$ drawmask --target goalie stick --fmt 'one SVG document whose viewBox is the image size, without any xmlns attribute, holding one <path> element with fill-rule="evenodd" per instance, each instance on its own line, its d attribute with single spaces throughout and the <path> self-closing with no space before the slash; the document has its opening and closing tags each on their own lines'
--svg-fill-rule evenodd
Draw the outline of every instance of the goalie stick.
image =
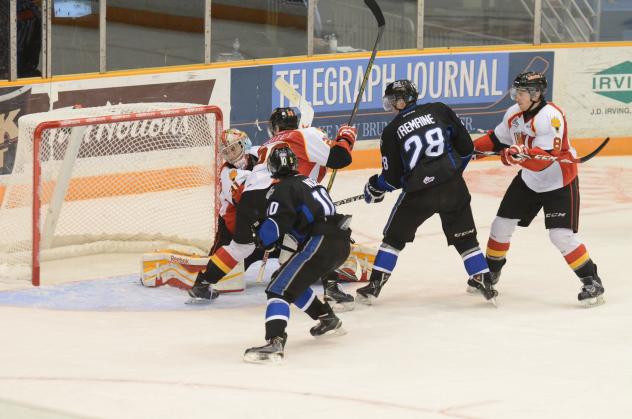
<svg viewBox="0 0 632 419">
<path fill-rule="evenodd" d="M 288 98 L 291 105 L 296 107 L 299 109 L 301 116 L 299 123 L 299 128 L 307 128 L 311 126 L 314 116 L 314 111 L 311 105 L 295 90 L 291 84 L 281 77 L 280 77 L 275 80 L 274 84 L 281 94 Z"/>
<path fill-rule="evenodd" d="M 584 163 L 588 161 L 597 155 L 608 143 L 611 138 L 607 137 L 600 145 L 587 155 L 581 157 L 568 159 L 551 156 L 539 155 L 517 154 L 518 157 L 529 159 L 552 161 L 558 161 L 562 163 Z M 475 149 L 474 154 L 484 156 L 500 155 L 500 152 L 488 151 L 476 151 Z"/>
<path fill-rule="evenodd" d="M 356 98 L 354 106 L 347 125 L 351 125 L 356 114 L 372 68 L 377 51 L 378 45 L 382 37 L 385 27 L 385 19 L 379 6 L 375 0 L 364 0 L 364 2 L 374 15 L 378 24 L 378 33 L 367 68 L 366 68 L 362 82 Z M 327 187 L 327 192 L 331 191 L 337 173 L 337 169 L 334 169 L 331 174 Z"/>
</svg>

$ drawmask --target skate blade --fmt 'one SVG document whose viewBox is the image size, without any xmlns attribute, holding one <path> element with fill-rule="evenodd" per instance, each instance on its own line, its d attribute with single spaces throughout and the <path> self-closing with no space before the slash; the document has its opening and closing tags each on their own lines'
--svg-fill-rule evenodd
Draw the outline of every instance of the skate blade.
<svg viewBox="0 0 632 419">
<path fill-rule="evenodd" d="M 341 302 L 329 301 L 329 303 L 335 313 L 347 312 L 348 311 L 353 311 L 355 307 L 355 301 L 345 302 Z"/>
<path fill-rule="evenodd" d="M 498 303 L 496 297 L 493 297 L 488 300 L 486 300 L 496 308 L 498 308 Z"/>
<path fill-rule="evenodd" d="M 366 297 L 360 294 L 356 294 L 355 301 L 358 303 L 366 305 L 373 305 L 375 300 L 377 298 L 371 295 L 367 296 Z"/>
<path fill-rule="evenodd" d="M 326 339 L 336 337 L 343 336 L 347 334 L 347 331 L 341 326 L 337 328 L 329 331 L 321 335 L 312 336 L 316 339 Z"/>
<path fill-rule="evenodd" d="M 581 303 L 584 308 L 589 308 L 601 305 L 605 303 L 605 300 L 603 296 L 597 296 L 599 297 L 591 298 L 581 301 Z"/>
<path fill-rule="evenodd" d="M 280 364 L 283 360 L 283 354 L 275 353 L 270 354 L 253 352 L 246 352 L 243 358 L 244 362 L 250 363 L 261 364 Z"/>
<path fill-rule="evenodd" d="M 211 299 L 200 298 L 194 297 L 190 297 L 186 302 L 185 300 L 185 304 L 190 305 L 207 305 L 211 304 Z"/>
</svg>

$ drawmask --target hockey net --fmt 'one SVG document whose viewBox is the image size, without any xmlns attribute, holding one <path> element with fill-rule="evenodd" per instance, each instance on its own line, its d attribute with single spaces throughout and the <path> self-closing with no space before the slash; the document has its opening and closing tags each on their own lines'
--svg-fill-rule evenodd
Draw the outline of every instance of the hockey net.
<svg viewBox="0 0 632 419">
<path fill-rule="evenodd" d="M 18 145 L 13 173 L 0 179 L 0 268 L 18 279 L 29 279 L 37 286 L 40 281 L 40 261 L 103 253 L 141 252 L 158 248 L 183 248 L 195 253 L 206 253 L 212 241 L 218 209 L 219 183 L 215 181 L 219 165 L 216 140 L 222 132 L 222 113 L 218 107 L 175 103 L 145 103 L 74 109 L 63 109 L 20 117 Z"/>
</svg>

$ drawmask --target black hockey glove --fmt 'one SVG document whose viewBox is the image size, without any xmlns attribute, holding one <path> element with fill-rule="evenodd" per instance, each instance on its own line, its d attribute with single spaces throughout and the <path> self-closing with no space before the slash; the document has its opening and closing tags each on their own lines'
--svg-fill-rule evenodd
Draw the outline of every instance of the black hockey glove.
<svg viewBox="0 0 632 419">
<path fill-rule="evenodd" d="M 262 224 L 263 223 L 259 221 L 257 221 L 251 225 L 251 229 L 253 236 L 253 240 L 256 247 L 264 250 L 270 252 L 274 251 L 276 247 L 276 242 L 270 243 L 268 246 L 264 245 L 263 241 L 259 233 L 259 230 Z"/>
<path fill-rule="evenodd" d="M 384 200 L 385 191 L 379 188 L 377 184 L 378 182 L 378 176 L 377 174 L 370 177 L 364 189 L 364 198 L 365 202 L 369 203 L 378 203 Z"/>
</svg>

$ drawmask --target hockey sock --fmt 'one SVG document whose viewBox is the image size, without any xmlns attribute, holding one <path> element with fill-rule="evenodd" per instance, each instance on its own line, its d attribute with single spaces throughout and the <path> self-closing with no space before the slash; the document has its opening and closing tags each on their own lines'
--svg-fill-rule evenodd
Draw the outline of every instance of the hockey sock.
<svg viewBox="0 0 632 419">
<path fill-rule="evenodd" d="M 506 255 L 508 251 L 510 246 L 509 242 L 504 243 L 498 242 L 490 237 L 487 244 L 486 255 L 487 262 L 489 269 L 493 272 L 499 272 L 502 268 L 506 261 Z"/>
<path fill-rule="evenodd" d="M 213 284 L 217 283 L 237 265 L 237 262 L 222 246 L 211 256 L 207 265 L 206 271 L 200 273 L 196 279 L 196 284 L 198 284 L 198 280 Z"/>
<path fill-rule="evenodd" d="M 269 297 L 267 302 L 265 326 L 266 334 L 265 339 L 269 340 L 276 336 L 282 336 L 285 332 L 286 327 L 289 319 L 290 314 L 289 303 L 286 301 L 280 298 Z"/>
<path fill-rule="evenodd" d="M 566 261 L 569 266 L 575 273 L 579 278 L 584 278 L 588 277 L 593 276 L 595 271 L 595 267 L 593 262 L 590 257 L 584 245 L 582 244 L 575 249 L 566 255 L 564 257 Z"/>
<path fill-rule="evenodd" d="M 296 306 L 310 316 L 311 319 L 317 320 L 319 316 L 326 313 L 327 311 L 324 304 L 318 299 L 312 289 L 308 288 L 294 303 Z"/>
<path fill-rule="evenodd" d="M 383 242 L 376 256 L 373 268 L 374 272 L 376 270 L 390 275 L 394 269 L 395 265 L 396 265 L 399 253 L 400 251 L 384 243 Z"/>
<path fill-rule="evenodd" d="M 476 246 L 461 253 L 461 255 L 465 268 L 467 272 L 470 277 L 475 275 L 481 273 L 489 272 L 489 268 L 485 257 L 484 257 L 480 247 Z"/>
</svg>

